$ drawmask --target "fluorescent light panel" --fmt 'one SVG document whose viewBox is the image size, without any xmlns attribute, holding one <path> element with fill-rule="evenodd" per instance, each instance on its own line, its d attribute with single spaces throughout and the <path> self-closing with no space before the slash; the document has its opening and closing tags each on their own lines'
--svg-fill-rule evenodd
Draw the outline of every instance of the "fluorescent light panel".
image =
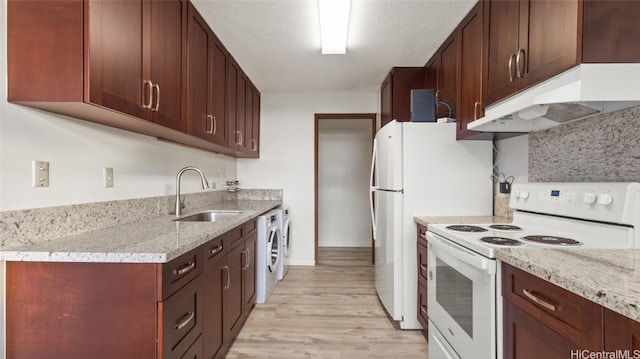
<svg viewBox="0 0 640 359">
<path fill-rule="evenodd" d="M 320 20 L 320 24 L 322 48 L 322 54 L 346 54 L 346 46 L 349 23 L 350 9 L 351 0 L 318 0 Z"/>
</svg>

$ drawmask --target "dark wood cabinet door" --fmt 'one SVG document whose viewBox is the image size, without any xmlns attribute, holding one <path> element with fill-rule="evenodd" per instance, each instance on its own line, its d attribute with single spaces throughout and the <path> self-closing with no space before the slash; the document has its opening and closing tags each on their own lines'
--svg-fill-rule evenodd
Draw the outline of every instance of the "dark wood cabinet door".
<svg viewBox="0 0 640 359">
<path fill-rule="evenodd" d="M 502 0 L 485 1 L 485 20 L 488 24 L 485 28 L 485 34 L 488 46 L 487 57 L 485 61 L 487 67 L 485 71 L 486 85 L 486 105 L 489 105 L 515 92 L 517 88 L 515 65 L 518 48 L 519 34 L 519 1 Z"/>
<path fill-rule="evenodd" d="M 515 359 L 537 359 L 541 358 L 550 359 L 562 359 L 571 358 L 572 351 L 586 349 L 578 345 L 573 343 L 561 334 L 551 329 L 540 322 L 535 318 L 508 301 L 504 301 L 503 306 L 504 333 L 503 340 L 504 358 Z"/>
<path fill-rule="evenodd" d="M 149 96 L 148 87 L 143 90 L 143 10 L 142 1 L 86 1 L 85 16 L 88 15 L 88 48 L 85 55 L 88 59 L 85 63 L 85 69 L 88 91 L 85 95 L 88 102 L 125 113 L 140 118 L 144 118 L 143 96 Z"/>
<path fill-rule="evenodd" d="M 604 311 L 604 351 L 629 350 L 631 357 L 636 353 L 640 352 L 640 323 L 622 315 L 605 308 Z"/>
<path fill-rule="evenodd" d="M 246 265 L 243 269 L 243 291 L 244 311 L 245 319 L 249 315 L 255 304 L 256 294 L 256 268 L 255 264 L 256 260 L 256 254 L 257 232 L 255 232 L 246 239 L 245 251 L 244 256 L 245 254 Z"/>
<path fill-rule="evenodd" d="M 381 127 L 382 127 L 393 120 L 392 115 L 393 100 L 392 95 L 392 77 L 390 73 L 385 79 L 381 86 Z"/>
<path fill-rule="evenodd" d="M 209 98 L 210 108 L 209 113 L 212 117 L 213 127 L 210 131 L 211 135 L 210 141 L 226 147 L 228 144 L 228 120 L 226 115 L 227 107 L 227 73 L 228 53 L 220 41 L 211 32 L 210 37 L 211 60 L 210 61 L 210 85 Z"/>
<path fill-rule="evenodd" d="M 247 114 L 246 110 L 247 106 L 247 88 L 248 84 L 247 77 L 239 67 L 237 82 L 236 109 L 236 116 L 237 120 L 236 125 L 236 130 L 239 138 L 238 140 L 237 151 L 241 153 L 247 153 Z"/>
<path fill-rule="evenodd" d="M 145 16 L 146 28 L 149 32 L 148 56 L 145 60 L 149 67 L 149 79 L 153 83 L 152 90 L 153 100 L 150 112 L 152 121 L 161 125 L 185 132 L 186 128 L 182 115 L 182 82 L 184 66 L 183 65 L 184 53 L 182 49 L 183 37 L 183 21 L 186 17 L 185 10 L 186 4 L 178 0 L 165 0 L 163 1 L 144 1 L 147 16 Z"/>
<path fill-rule="evenodd" d="M 458 75 L 457 77 L 458 54 L 458 41 L 455 32 L 444 42 L 439 51 L 440 55 L 440 63 L 438 69 L 438 86 L 436 98 L 438 102 L 443 102 L 450 107 L 436 104 L 436 118 L 441 117 L 451 117 L 456 118 Z M 451 114 L 449 114 L 449 108 L 451 109 Z"/>
<path fill-rule="evenodd" d="M 209 104 L 209 84 L 208 80 L 210 67 L 210 60 L 209 37 L 210 29 L 204 20 L 196 10 L 191 3 L 189 3 L 188 16 L 188 34 L 187 47 L 188 59 L 187 82 L 187 104 L 186 108 L 187 124 L 187 130 L 189 134 L 197 136 L 201 138 L 209 140 L 214 126 L 208 110 Z"/>
<path fill-rule="evenodd" d="M 223 244 L 223 238 L 219 237 L 204 245 L 204 251 L 205 263 L 202 277 L 203 299 L 203 336 L 203 345 L 202 352 L 204 358 L 211 359 L 215 357 L 223 351 L 223 334 L 224 330 L 223 323 L 224 314 L 223 301 L 223 288 L 227 282 L 227 259 L 225 255 Z"/>
<path fill-rule="evenodd" d="M 457 96 L 458 100 L 456 115 L 457 130 L 455 138 L 459 140 L 469 138 L 491 138 L 491 134 L 468 130 L 467 125 L 471 122 L 483 116 L 483 89 L 482 62 L 477 60 L 482 59 L 483 49 L 483 5 L 480 1 L 465 18 L 459 27 L 458 34 L 459 50 L 459 83 Z"/>
<path fill-rule="evenodd" d="M 526 0 L 520 0 L 520 19 L 519 46 L 516 55 L 518 89 L 523 89 L 562 72 L 578 63 L 578 39 L 579 5 L 577 1 L 537 0 L 532 1 Z"/>
<path fill-rule="evenodd" d="M 260 149 L 260 99 L 261 99 L 259 91 L 254 87 L 252 87 L 252 141 L 250 144 L 251 157 L 257 158 L 259 157 Z"/>
<path fill-rule="evenodd" d="M 227 257 L 226 274 L 223 300 L 223 305 L 224 313 L 223 317 L 224 327 L 224 333 L 225 342 L 229 341 L 236 336 L 244 322 L 243 312 L 244 302 L 242 297 L 243 287 L 242 281 L 243 271 L 243 267 L 246 265 L 244 256 L 245 246 L 240 244 L 228 252 Z"/>
<path fill-rule="evenodd" d="M 228 137 L 228 147 L 233 150 L 237 150 L 240 143 L 240 139 L 238 125 L 238 108 L 237 104 L 238 92 L 238 81 L 240 69 L 238 65 L 232 57 L 229 56 L 227 76 L 227 115 Z"/>
</svg>

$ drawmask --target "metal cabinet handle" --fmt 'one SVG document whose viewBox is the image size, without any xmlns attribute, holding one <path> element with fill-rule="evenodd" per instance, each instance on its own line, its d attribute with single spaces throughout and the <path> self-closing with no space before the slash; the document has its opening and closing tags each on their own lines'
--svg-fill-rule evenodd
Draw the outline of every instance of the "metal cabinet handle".
<svg viewBox="0 0 640 359">
<path fill-rule="evenodd" d="M 551 311 L 556 311 L 556 306 L 536 296 L 530 291 L 526 289 L 521 290 L 525 296 L 535 303 L 541 306 L 546 309 L 550 310 Z"/>
<path fill-rule="evenodd" d="M 228 266 L 223 266 L 222 269 L 226 271 L 227 275 L 227 282 L 225 286 L 222 288 L 225 290 L 229 289 L 230 285 L 230 271 Z"/>
<path fill-rule="evenodd" d="M 146 85 L 149 85 L 149 100 L 148 104 L 143 103 L 142 107 L 144 108 L 142 109 L 151 109 L 151 108 L 153 101 L 153 86 L 154 86 L 152 82 L 148 80 L 145 80 L 143 83 L 143 92 Z"/>
<path fill-rule="evenodd" d="M 247 270 L 250 266 L 250 249 L 247 249 L 243 252 L 245 252 L 245 267 L 244 265 L 243 270 Z"/>
<path fill-rule="evenodd" d="M 151 110 L 156 112 L 159 110 L 160 98 L 160 88 L 158 84 L 154 84 L 153 87 L 156 88 L 156 106 Z"/>
<path fill-rule="evenodd" d="M 212 121 L 213 129 L 212 134 L 214 134 L 215 135 L 217 131 L 217 120 L 215 116 L 212 116 Z"/>
<path fill-rule="evenodd" d="M 512 53 L 509 58 L 508 67 L 509 78 L 509 82 L 514 82 L 513 69 L 513 64 L 515 57 L 514 53 L 513 55 Z"/>
<path fill-rule="evenodd" d="M 421 305 L 420 308 L 421 312 L 423 312 L 426 316 L 427 312 L 427 306 L 423 305 Z"/>
<path fill-rule="evenodd" d="M 240 136 L 240 138 L 239 145 L 243 145 L 244 142 L 243 133 L 242 131 L 238 131 Z"/>
<path fill-rule="evenodd" d="M 209 253 L 212 255 L 214 255 L 222 251 L 223 247 L 222 243 L 221 245 L 218 246 L 209 250 Z"/>
<path fill-rule="evenodd" d="M 179 275 L 185 274 L 186 273 L 194 269 L 196 264 L 195 262 L 190 262 L 186 264 L 179 268 L 175 269 L 174 274 Z"/>
<path fill-rule="evenodd" d="M 238 131 L 235 131 L 235 145 L 241 145 L 240 138 L 240 133 L 242 132 Z"/>
<path fill-rule="evenodd" d="M 477 120 L 478 106 L 479 108 L 480 102 L 475 102 L 474 105 L 474 121 Z"/>
<path fill-rule="evenodd" d="M 205 132 L 208 134 L 213 134 L 214 129 L 214 125 L 213 116 L 211 115 L 207 115 L 207 119 L 209 123 L 207 124 L 205 128 Z"/>
<path fill-rule="evenodd" d="M 424 264 L 420 264 L 420 266 L 421 270 L 426 271 L 428 267 L 428 266 Z"/>
<path fill-rule="evenodd" d="M 254 139 L 252 139 L 251 142 L 251 151 L 256 152 L 257 150 L 257 141 Z"/>
<path fill-rule="evenodd" d="M 195 317 L 195 312 L 189 312 L 182 318 L 180 322 L 175 325 L 174 324 L 174 329 L 179 330 L 180 330 L 190 323 Z"/>
<path fill-rule="evenodd" d="M 522 71 L 520 70 L 521 66 L 520 64 L 522 59 L 524 64 L 524 60 L 525 54 L 524 49 L 519 49 L 516 59 L 516 73 L 518 78 L 522 78 L 524 76 L 525 68 L 526 67 L 522 66 Z M 522 58 L 521 56 L 522 54 Z"/>
</svg>

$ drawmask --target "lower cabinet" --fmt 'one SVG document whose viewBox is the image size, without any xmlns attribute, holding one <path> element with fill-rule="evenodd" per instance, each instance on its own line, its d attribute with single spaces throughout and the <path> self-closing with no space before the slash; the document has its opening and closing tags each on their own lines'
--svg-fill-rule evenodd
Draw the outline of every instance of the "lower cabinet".
<svg viewBox="0 0 640 359">
<path fill-rule="evenodd" d="M 426 233 L 427 229 L 424 225 L 417 224 L 417 253 L 418 275 L 417 306 L 418 320 L 423 328 L 422 333 L 428 341 L 428 327 L 427 304 L 427 250 L 428 252 L 427 246 Z"/>
<path fill-rule="evenodd" d="M 586 358 L 605 357 L 627 358 L 640 357 L 640 323 L 539 278 L 507 264 L 502 263 L 503 313 L 503 350 L 505 359 L 515 358 L 520 359 L 533 358 Z"/>
<path fill-rule="evenodd" d="M 256 218 L 167 263 L 104 263 L 6 262 L 6 359 L 118 358 L 123 359 L 178 359 L 223 358 L 240 330 L 253 306 L 255 295 L 255 275 L 246 273 L 256 268 L 252 265 L 255 254 Z"/>
</svg>

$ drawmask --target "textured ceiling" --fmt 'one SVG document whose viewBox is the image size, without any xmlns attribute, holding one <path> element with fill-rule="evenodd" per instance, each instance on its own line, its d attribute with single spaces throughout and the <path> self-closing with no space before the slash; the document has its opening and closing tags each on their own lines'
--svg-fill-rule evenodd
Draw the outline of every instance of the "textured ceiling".
<svg viewBox="0 0 640 359">
<path fill-rule="evenodd" d="M 423 66 L 439 46 L 476 2 L 476 0 L 352 0 L 350 23 L 346 55 L 321 55 L 317 2 L 313 0 L 191 0 L 259 90 L 265 92 L 369 91 L 378 88 L 392 66 Z"/>
</svg>

